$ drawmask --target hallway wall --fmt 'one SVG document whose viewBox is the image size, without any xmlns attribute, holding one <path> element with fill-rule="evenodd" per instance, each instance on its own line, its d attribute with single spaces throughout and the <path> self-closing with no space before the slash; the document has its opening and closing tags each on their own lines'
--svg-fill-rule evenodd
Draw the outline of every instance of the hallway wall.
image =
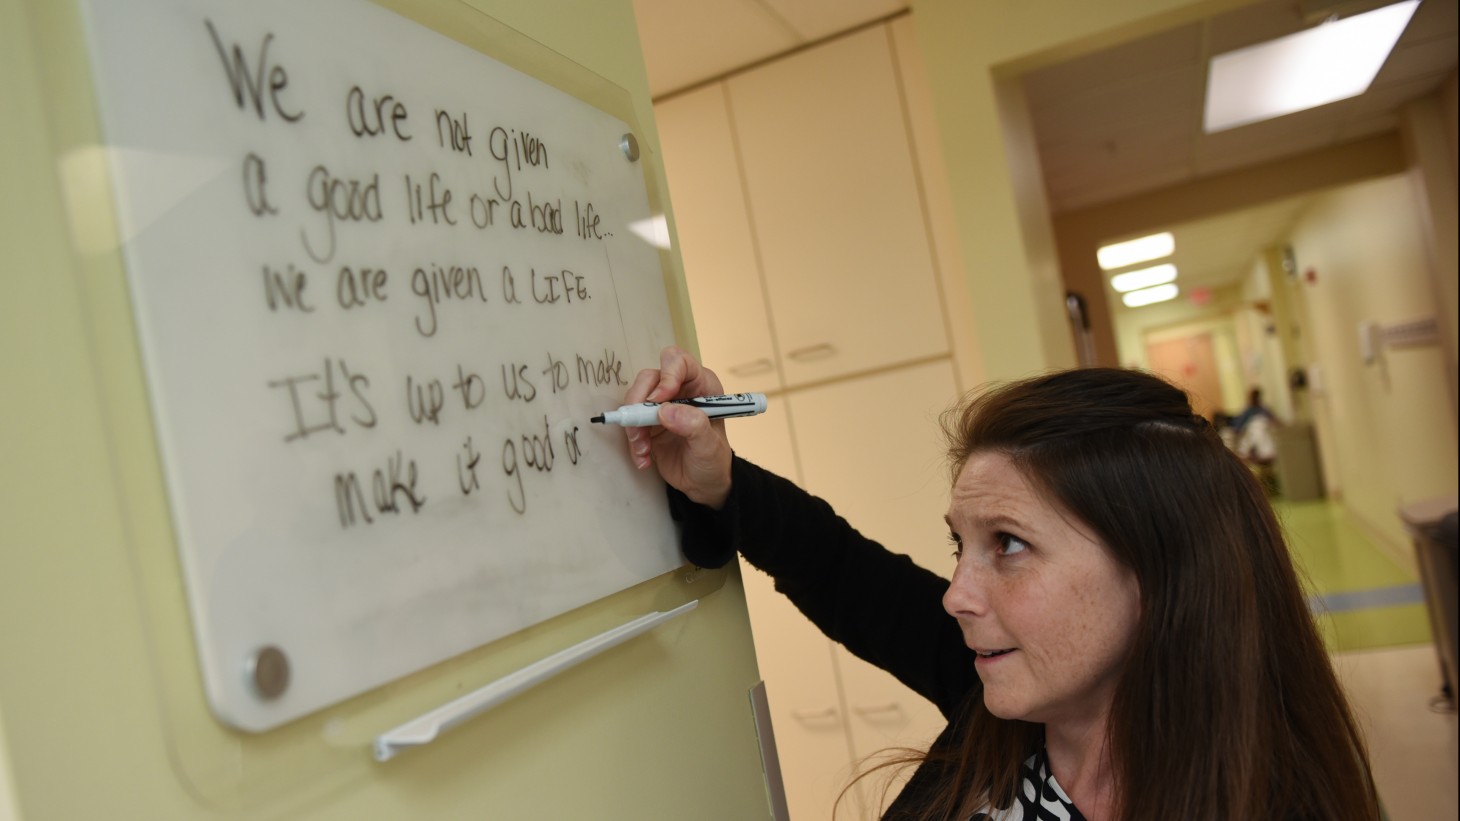
<svg viewBox="0 0 1460 821">
<path fill-rule="evenodd" d="M 398 759 L 379 765 L 370 754 L 375 735 L 578 642 L 664 606 L 666 590 L 638 586 L 263 734 L 234 732 L 215 720 L 205 704 L 130 304 L 118 254 L 79 246 L 56 168 L 68 149 L 101 144 L 77 3 L 41 0 L 0 0 L 0 95 L 7 117 L 0 139 L 0 265 L 7 295 L 0 303 L 0 455 L 0 795 L 0 821 L 229 819 L 690 818 L 736 821 L 770 816 L 749 692 L 758 679 L 744 598 L 734 572 L 688 616 L 602 654 Z M 655 198 L 668 205 L 648 89 L 630 1 L 386 0 L 387 5 L 424 18 L 453 20 L 470 43 L 493 31 L 469 10 L 478 9 L 618 88 L 636 113 L 646 163 L 654 164 Z M 677 253 L 666 277 L 681 339 L 692 342 L 692 324 Z"/>
<path fill-rule="evenodd" d="M 959 364 L 964 383 L 1012 378 L 1049 368 L 1074 365 L 1076 359 L 1064 302 L 1065 283 L 1020 77 L 1021 73 L 1243 4 L 1249 0 L 1106 0 L 1100 3 L 1072 3 L 1059 0 L 1028 0 L 1018 3 L 968 2 L 964 0 L 912 0 L 913 18 L 927 68 L 952 194 L 956 225 L 977 320 L 976 334 L 986 362 Z M 1102 314 L 1101 294 L 1088 294 L 1094 314 Z"/>
<path fill-rule="evenodd" d="M 1332 186 L 1399 173 L 1407 167 L 1400 137 L 1391 131 L 1278 161 L 1216 175 L 1115 201 L 1059 214 L 1054 219 L 1062 275 L 1066 288 L 1084 294 L 1092 307 L 1092 327 L 1102 365 L 1131 364 L 1128 341 L 1113 321 L 1123 315 L 1118 301 L 1107 299 L 1106 277 L 1096 263 L 1096 249 L 1105 242 L 1271 202 Z"/>
<path fill-rule="evenodd" d="M 1319 194 L 1293 227 L 1290 241 L 1298 262 L 1297 301 L 1319 374 L 1311 393 L 1329 493 L 1340 493 L 1349 509 L 1403 556 L 1409 556 L 1408 540 L 1394 512 L 1398 505 L 1456 491 L 1457 441 L 1444 373 L 1444 359 L 1440 345 L 1385 351 L 1373 364 L 1365 365 L 1359 354 L 1359 322 L 1398 323 L 1436 314 L 1417 198 L 1408 176 L 1400 174 Z"/>
</svg>

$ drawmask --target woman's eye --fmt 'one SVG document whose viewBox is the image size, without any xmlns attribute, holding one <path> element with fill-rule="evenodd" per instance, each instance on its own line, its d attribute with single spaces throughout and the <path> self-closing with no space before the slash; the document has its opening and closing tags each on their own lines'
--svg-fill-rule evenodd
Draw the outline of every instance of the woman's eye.
<svg viewBox="0 0 1460 821">
<path fill-rule="evenodd" d="M 1006 556 L 1021 553 L 1028 548 L 1027 543 L 1017 537 L 1010 534 L 1001 532 L 996 536 L 999 546 L 999 554 Z"/>
<path fill-rule="evenodd" d="M 953 548 L 952 553 L 952 557 L 956 560 L 961 559 L 963 552 L 963 545 L 961 539 L 955 534 L 950 533 L 948 539 Z"/>
</svg>

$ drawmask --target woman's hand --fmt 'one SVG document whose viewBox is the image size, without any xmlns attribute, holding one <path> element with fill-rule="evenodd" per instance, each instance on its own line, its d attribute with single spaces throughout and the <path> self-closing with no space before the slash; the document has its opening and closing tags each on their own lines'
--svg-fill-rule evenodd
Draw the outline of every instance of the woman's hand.
<svg viewBox="0 0 1460 821">
<path fill-rule="evenodd" d="M 711 421 L 703 411 L 689 406 L 665 404 L 659 410 L 660 426 L 626 429 L 631 455 L 636 468 L 646 469 L 653 463 L 664 480 L 695 502 L 720 510 L 730 491 L 731 450 L 721 421 Z M 682 349 L 670 345 L 661 352 L 661 368 L 640 371 L 624 396 L 624 403 L 657 402 L 724 393 L 717 376 Z"/>
</svg>

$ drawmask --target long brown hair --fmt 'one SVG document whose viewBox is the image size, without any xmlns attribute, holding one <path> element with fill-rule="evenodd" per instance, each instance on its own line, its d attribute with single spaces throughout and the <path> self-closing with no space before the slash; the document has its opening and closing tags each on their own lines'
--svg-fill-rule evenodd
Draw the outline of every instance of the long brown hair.
<svg viewBox="0 0 1460 821">
<path fill-rule="evenodd" d="M 1110 714 L 1108 732 L 1121 819 L 1376 819 L 1378 807 L 1365 746 L 1316 628 L 1276 517 L 1260 485 L 1204 419 L 1194 415 L 1185 392 L 1154 376 L 1139 371 L 1091 368 L 1054 373 L 988 390 L 944 415 L 953 476 L 975 451 L 1008 455 L 1031 483 L 1090 528 L 1138 578 L 1142 612 Z M 963 819 L 985 802 L 1008 808 L 1018 785 L 1019 764 L 1042 744 L 1042 727 L 990 715 L 979 694 L 956 719 L 963 743 L 944 760 L 924 762 L 945 772 L 947 788 L 919 811 L 925 819 Z"/>
</svg>

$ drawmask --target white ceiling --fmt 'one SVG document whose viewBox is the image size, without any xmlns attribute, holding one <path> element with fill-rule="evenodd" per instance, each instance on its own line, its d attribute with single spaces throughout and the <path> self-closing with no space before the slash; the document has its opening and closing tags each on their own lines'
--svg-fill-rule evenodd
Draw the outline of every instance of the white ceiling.
<svg viewBox="0 0 1460 821">
<path fill-rule="evenodd" d="M 1287 0 L 1270 0 L 1027 74 L 1023 77 L 1052 211 L 1059 214 L 1205 176 L 1274 160 L 1397 128 L 1399 105 L 1434 91 L 1456 67 L 1456 0 L 1425 0 L 1369 90 L 1364 95 L 1286 116 L 1206 136 L 1201 129 L 1207 66 L 1212 56 L 1299 31 L 1309 26 L 1301 4 Z"/>
<path fill-rule="evenodd" d="M 1172 256 L 1158 261 L 1175 264 L 1179 272 L 1179 283 L 1183 292 L 1189 294 L 1198 287 L 1217 288 L 1233 284 L 1249 274 L 1259 250 L 1275 244 L 1285 236 L 1309 201 L 1309 196 L 1299 196 L 1189 222 L 1165 227 L 1174 235 L 1176 249 Z M 1129 266 L 1134 269 L 1157 263 Z M 1134 237 L 1111 238 L 1116 241 Z"/>
<path fill-rule="evenodd" d="M 651 93 L 656 98 L 903 11 L 909 4 L 904 0 L 633 0 Z"/>
<path fill-rule="evenodd" d="M 1207 66 L 1211 56 L 1297 31 L 1336 11 L 1348 13 L 1385 4 L 1388 0 L 1263 0 L 1214 17 L 1028 73 L 1023 77 L 1052 212 L 1058 213 L 1093 206 L 1205 176 L 1297 154 L 1397 128 L 1399 105 L 1435 90 L 1456 66 L 1457 0 L 1424 0 L 1369 92 L 1359 97 L 1209 136 L 1200 131 Z M 905 10 L 905 0 L 634 0 L 651 92 L 660 97 Z M 1306 200 L 1300 198 L 1174 227 L 1183 288 L 1225 284 L 1245 274 L 1255 255 L 1289 228 Z"/>
</svg>

